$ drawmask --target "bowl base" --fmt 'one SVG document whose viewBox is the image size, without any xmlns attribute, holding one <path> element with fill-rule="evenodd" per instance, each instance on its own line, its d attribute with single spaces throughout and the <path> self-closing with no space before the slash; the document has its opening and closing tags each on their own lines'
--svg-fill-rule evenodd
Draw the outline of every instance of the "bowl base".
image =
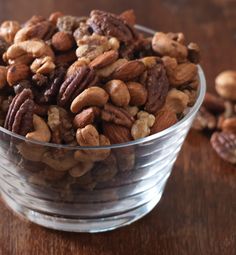
<svg viewBox="0 0 236 255">
<path fill-rule="evenodd" d="M 17 215 L 38 225 L 48 228 L 56 230 L 71 232 L 80 232 L 93 233 L 104 232 L 112 230 L 128 225 L 141 218 L 150 212 L 157 204 L 161 198 L 161 193 L 155 197 L 147 203 L 141 206 L 131 210 L 118 215 L 100 218 L 92 218 L 84 219 L 68 218 L 55 215 L 51 215 L 45 214 L 41 212 L 35 211 L 25 207 L 17 203 L 9 197 L 6 194 L 2 193 L 2 198 L 8 207 L 14 211 Z"/>
</svg>

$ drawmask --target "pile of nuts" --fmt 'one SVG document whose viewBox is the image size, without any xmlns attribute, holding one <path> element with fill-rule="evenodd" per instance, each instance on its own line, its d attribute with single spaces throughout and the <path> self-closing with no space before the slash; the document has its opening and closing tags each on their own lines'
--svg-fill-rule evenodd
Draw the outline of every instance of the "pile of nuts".
<svg viewBox="0 0 236 255">
<path fill-rule="evenodd" d="M 220 157 L 226 161 L 235 165 L 236 161 L 236 99 L 236 71 L 229 70 L 221 73 L 216 77 L 215 84 L 215 89 L 219 96 L 216 96 L 207 92 L 202 106 L 193 124 L 193 128 L 197 130 L 203 130 L 212 132 L 211 139 L 211 144 L 213 148 Z"/>
<path fill-rule="evenodd" d="M 199 78 L 197 65 L 200 59 L 199 46 L 195 43 L 186 44 L 184 35 L 180 33 L 168 33 L 158 32 L 152 37 L 146 37 L 134 28 L 136 18 L 133 11 L 129 10 L 117 15 L 98 10 L 93 10 L 88 17 L 78 17 L 65 15 L 60 12 L 52 13 L 48 19 L 35 15 L 23 24 L 13 21 L 5 21 L 0 25 L 0 124 L 10 131 L 36 141 L 73 146 L 103 146 L 127 142 L 149 136 L 170 127 L 180 120 L 195 103 L 198 93 Z M 24 158 L 45 163 L 47 167 L 69 172 L 71 176 L 78 177 L 90 171 L 94 166 L 94 162 L 102 162 L 107 165 L 114 160 L 110 149 L 81 150 L 66 158 L 61 155 L 51 155 L 48 151 L 38 150 L 37 158 L 27 156 L 24 152 L 30 145 L 25 143 L 18 145 L 18 150 Z M 123 168 L 132 169 L 134 159 L 118 160 Z M 30 153 L 34 153 L 34 149 L 29 148 Z"/>
</svg>

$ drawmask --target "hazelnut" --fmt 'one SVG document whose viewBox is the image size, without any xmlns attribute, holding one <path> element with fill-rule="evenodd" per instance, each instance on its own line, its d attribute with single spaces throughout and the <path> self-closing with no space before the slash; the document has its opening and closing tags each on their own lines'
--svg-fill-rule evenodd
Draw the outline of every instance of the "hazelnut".
<svg viewBox="0 0 236 255">
<path fill-rule="evenodd" d="M 117 106 L 123 107 L 128 105 L 130 101 L 130 94 L 128 89 L 126 85 L 123 81 L 119 80 L 112 80 L 107 83 L 106 84 L 104 88 L 106 91 L 110 96 L 112 102 Z"/>
<path fill-rule="evenodd" d="M 57 22 L 58 18 L 64 16 L 64 14 L 63 13 L 58 11 L 59 12 L 55 12 L 51 13 L 50 17 L 49 15 L 49 20 L 52 24 L 56 26 L 57 24 Z"/>
<path fill-rule="evenodd" d="M 20 81 L 25 80 L 29 77 L 30 73 L 30 69 L 27 65 L 23 64 L 14 64 L 9 67 L 7 73 L 7 82 L 8 82 L 10 86 L 12 86 L 16 84 Z"/>
<path fill-rule="evenodd" d="M 130 97 L 130 105 L 132 105 L 141 106 L 145 104 L 147 100 L 147 91 L 143 85 L 139 83 L 135 82 L 128 82 L 127 85 L 129 91 Z"/>
<path fill-rule="evenodd" d="M 216 77 L 215 84 L 217 93 L 222 97 L 229 100 L 236 100 L 236 71 L 229 70 L 221 73 Z"/>
<path fill-rule="evenodd" d="M 59 32 L 57 32 L 57 33 L 53 35 L 52 40 L 52 45 L 56 50 L 61 51 L 67 51 L 71 49 L 75 44 L 75 43 L 74 39 L 72 35 L 63 31 Z"/>
</svg>

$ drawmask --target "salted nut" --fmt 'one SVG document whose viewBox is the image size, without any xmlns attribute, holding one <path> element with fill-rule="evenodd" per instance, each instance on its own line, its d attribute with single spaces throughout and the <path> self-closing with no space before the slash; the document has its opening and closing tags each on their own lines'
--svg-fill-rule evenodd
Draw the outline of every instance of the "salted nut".
<svg viewBox="0 0 236 255">
<path fill-rule="evenodd" d="M 179 63 L 180 62 L 187 58 L 188 52 L 187 47 L 180 43 L 170 38 L 168 35 L 161 32 L 159 32 L 155 34 L 152 40 L 152 47 L 154 51 L 162 56 L 169 56 L 177 59 Z"/>
<path fill-rule="evenodd" d="M 117 106 L 123 107 L 128 106 L 128 105 L 130 101 L 130 94 L 128 89 L 126 85 L 123 81 L 119 80 L 112 80 L 105 84 L 104 88 L 109 95 L 111 99 L 112 102 Z"/>
<path fill-rule="evenodd" d="M 54 54 L 50 47 L 44 42 L 40 40 L 28 40 L 30 41 L 25 41 L 13 44 L 13 45 L 9 47 L 6 53 L 6 57 L 8 61 L 16 60 L 16 59 L 21 57 L 25 55 L 28 55 L 33 58 L 39 58 L 43 56 L 49 56 L 54 59 Z"/>
<path fill-rule="evenodd" d="M 216 85 L 216 90 L 219 95 L 224 98 L 230 100 L 236 100 L 236 71 L 229 70 L 221 73 L 217 76 L 215 81 Z"/>
<path fill-rule="evenodd" d="M 86 89 L 74 99 L 71 105 L 71 108 L 70 108 L 73 113 L 77 113 L 81 111 L 84 107 L 93 106 L 99 106 L 97 107 L 103 106 L 106 104 L 109 98 L 109 96 L 105 90 L 99 87 L 91 87 L 87 89 Z"/>
<path fill-rule="evenodd" d="M 31 132 L 26 135 L 26 138 L 33 140 L 35 140 L 41 142 L 49 142 L 51 139 L 51 133 L 48 126 L 44 120 L 40 117 L 35 114 L 33 116 L 33 124 L 35 131 Z"/>
</svg>

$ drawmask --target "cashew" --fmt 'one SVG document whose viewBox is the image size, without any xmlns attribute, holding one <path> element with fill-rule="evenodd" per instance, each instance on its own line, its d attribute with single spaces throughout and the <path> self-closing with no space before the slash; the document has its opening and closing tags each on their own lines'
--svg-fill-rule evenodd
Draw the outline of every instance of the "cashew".
<svg viewBox="0 0 236 255">
<path fill-rule="evenodd" d="M 48 126 L 44 120 L 40 117 L 34 114 L 33 117 L 33 123 L 35 131 L 33 132 L 28 133 L 26 136 L 26 138 L 42 142 L 49 142 L 51 139 L 51 133 Z"/>
<path fill-rule="evenodd" d="M 63 157 L 64 158 L 56 157 L 58 158 L 53 158 L 53 156 L 51 152 L 47 152 L 43 154 L 42 158 L 42 162 L 46 164 L 57 171 L 66 171 L 72 168 L 79 163 L 75 160 L 73 156 L 73 154 L 69 155 L 68 154 Z"/>
<path fill-rule="evenodd" d="M 109 96 L 104 89 L 103 89 L 99 87 L 91 87 L 85 90 L 74 99 L 72 103 L 70 108 L 71 110 L 71 112 L 76 113 L 80 112 L 84 107 L 93 106 L 104 106 L 107 102 L 109 98 Z"/>
<path fill-rule="evenodd" d="M 8 61 L 12 61 L 24 55 L 28 55 L 33 57 L 34 58 L 39 58 L 43 56 L 50 56 L 53 60 L 54 58 L 54 54 L 52 50 L 44 41 L 38 40 L 27 40 L 29 41 L 25 41 L 17 43 L 16 43 L 9 47 L 6 53 L 6 59 L 7 57 Z"/>
<path fill-rule="evenodd" d="M 76 166 L 69 170 L 69 174 L 73 177 L 77 177 L 76 178 L 80 177 L 84 175 L 92 169 L 94 165 L 94 163 L 90 161 L 85 161 L 87 162 L 79 162 Z"/>
<path fill-rule="evenodd" d="M 22 156 L 24 158 L 27 160 L 33 161 L 36 162 L 40 162 L 44 153 L 46 152 L 47 148 L 42 146 L 28 143 L 27 143 L 24 142 L 17 145 L 16 146 L 19 152 Z"/>
</svg>

